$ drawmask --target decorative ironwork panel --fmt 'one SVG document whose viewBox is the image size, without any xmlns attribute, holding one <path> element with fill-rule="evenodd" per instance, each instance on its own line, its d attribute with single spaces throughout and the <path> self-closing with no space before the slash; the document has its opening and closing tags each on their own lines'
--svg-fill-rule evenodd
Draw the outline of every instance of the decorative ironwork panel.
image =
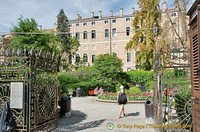
<svg viewBox="0 0 200 132">
<path fill-rule="evenodd" d="M 9 103 L 10 103 L 10 99 L 11 95 L 10 96 L 11 90 L 11 82 L 21 82 L 23 85 L 23 90 L 24 92 L 22 93 L 24 98 L 23 99 L 23 108 L 19 109 L 21 108 L 16 109 L 12 108 L 11 109 L 12 114 L 17 124 L 17 126 L 15 130 L 23 130 L 27 129 L 27 125 L 28 111 L 28 106 L 26 105 L 28 100 L 27 99 L 28 83 L 28 78 L 29 68 L 28 61 L 28 57 L 24 55 L 20 56 L 15 55 L 11 55 L 11 51 L 9 48 L 5 49 L 1 48 L 0 65 L 0 102 L 1 106 L 0 113 L 1 114 L 3 107 L 4 102 L 6 101 Z M 15 52 L 15 50 L 12 51 Z"/>
<path fill-rule="evenodd" d="M 47 52 L 46 56 L 41 50 L 38 55 L 39 56 L 32 55 L 30 60 L 31 66 L 31 109 L 33 110 L 31 114 L 31 120 L 32 128 L 30 129 L 35 129 L 40 130 L 40 129 L 44 130 L 44 128 L 47 128 L 46 124 L 48 124 L 48 128 L 55 129 L 57 122 L 57 81 L 56 72 L 57 67 L 56 62 L 56 57 L 54 56 L 50 57 L 50 56 Z"/>
<path fill-rule="evenodd" d="M 27 49 L 8 49 L 10 48 L 5 49 L 1 48 L 0 61 L 0 105 L 1 105 L 0 109 L 0 113 L 2 112 L 4 100 L 10 103 L 11 91 L 11 83 L 16 82 L 20 82 L 20 84 L 23 84 L 23 100 L 23 109 L 17 108 L 11 108 L 12 114 L 17 124 L 17 126 L 14 131 L 50 131 L 56 128 L 57 122 L 57 107 L 58 103 L 57 96 L 57 74 L 56 55 L 52 55 L 48 53 L 45 54 L 42 50 L 39 53 L 32 48 L 27 55 Z"/>
<path fill-rule="evenodd" d="M 162 51 L 162 48 L 157 47 L 158 51 L 157 50 L 154 56 L 154 94 L 155 94 L 154 98 L 155 110 L 153 111 L 156 111 L 154 116 L 156 124 L 160 125 L 171 126 L 169 125 L 174 126 L 173 128 L 167 127 L 169 128 L 162 128 L 158 129 L 161 131 L 165 131 L 165 130 L 170 132 L 177 131 L 183 132 L 184 131 L 192 131 L 192 117 L 191 96 L 191 92 L 190 69 L 190 50 L 187 48 L 182 44 L 175 44 L 168 48 L 168 51 Z"/>
</svg>

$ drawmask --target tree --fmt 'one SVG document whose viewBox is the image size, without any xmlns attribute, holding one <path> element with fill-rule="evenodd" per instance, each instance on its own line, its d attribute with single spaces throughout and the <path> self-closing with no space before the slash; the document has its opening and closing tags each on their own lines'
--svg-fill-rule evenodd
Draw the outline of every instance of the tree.
<svg viewBox="0 0 200 132">
<path fill-rule="evenodd" d="M 113 91 L 115 89 L 115 85 L 117 84 L 120 79 L 120 73 L 122 72 L 122 68 L 121 68 L 123 64 L 122 65 L 122 61 L 118 58 L 111 55 L 99 55 L 95 61 L 94 60 L 94 65 L 92 67 L 92 80 L 96 82 L 98 82 L 98 84 L 102 85 L 109 91 Z"/>
<path fill-rule="evenodd" d="M 140 50 L 139 51 L 136 57 L 136 62 L 137 64 L 141 63 L 142 68 L 146 70 L 148 70 L 152 69 L 153 61 L 153 52 L 154 54 L 156 40 L 159 34 L 160 34 L 159 27 L 159 23 L 161 16 L 161 14 L 159 8 L 159 4 L 160 0 L 139 0 L 138 2 L 140 9 L 141 10 L 137 13 L 133 22 L 133 28 L 135 29 L 135 33 L 131 40 L 131 41 L 128 42 L 126 46 L 126 49 L 133 49 L 136 51 Z"/>
<path fill-rule="evenodd" d="M 62 8 L 57 16 L 57 25 L 56 29 L 58 38 L 59 38 L 60 44 L 60 54 L 58 60 L 58 70 L 59 72 L 59 67 L 61 64 L 61 59 L 64 53 L 66 53 L 66 56 L 73 56 L 76 52 L 77 51 L 79 46 L 80 46 L 80 44 L 76 37 L 71 38 L 69 34 L 70 28 L 69 30 L 68 23 L 68 19 L 66 15 L 65 14 L 63 9 Z"/>
<path fill-rule="evenodd" d="M 56 50 L 54 44 L 56 42 L 56 38 L 55 35 L 51 34 L 35 34 L 38 33 L 43 33 L 38 29 L 38 25 L 35 20 L 36 19 L 31 18 L 31 19 L 20 17 L 17 21 L 17 25 L 14 25 L 11 29 L 10 31 L 14 33 L 11 41 L 11 45 L 16 48 L 21 47 L 25 47 L 29 49 L 33 47 L 40 50 L 41 49 L 52 52 Z"/>
<path fill-rule="evenodd" d="M 68 26 L 68 19 L 66 15 L 65 14 L 63 9 L 62 8 L 57 16 L 57 25 L 56 30 L 58 34 L 57 35 L 60 41 L 61 45 L 61 53 L 65 53 L 63 52 L 67 51 L 65 52 L 70 53 L 70 48 L 69 37 L 70 39 L 69 34 L 69 30 L 70 30 Z"/>
</svg>

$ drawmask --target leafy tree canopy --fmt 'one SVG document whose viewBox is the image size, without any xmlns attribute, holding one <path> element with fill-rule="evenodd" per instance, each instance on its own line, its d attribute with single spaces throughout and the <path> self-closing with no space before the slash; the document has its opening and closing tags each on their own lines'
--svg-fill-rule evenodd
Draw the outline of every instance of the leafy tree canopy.
<svg viewBox="0 0 200 132">
<path fill-rule="evenodd" d="M 52 52 L 56 50 L 56 46 L 54 44 L 56 41 L 56 36 L 51 34 L 33 34 L 36 33 L 41 33 L 38 28 L 38 24 L 36 23 L 35 19 L 31 18 L 32 19 L 20 17 L 17 21 L 17 25 L 15 25 L 9 30 L 12 32 L 14 32 L 13 36 L 14 36 L 12 40 L 11 39 L 11 44 L 15 47 L 27 47 L 28 49 L 33 47 L 36 49 L 41 49 Z M 34 33 L 32 34 L 25 34 L 27 33 Z"/>
<path fill-rule="evenodd" d="M 155 46 L 156 40 L 159 34 L 159 22 L 161 14 L 159 8 L 159 4 L 160 0 L 139 0 L 138 2 L 139 8 L 140 6 L 140 11 L 137 13 L 133 22 L 133 28 L 136 30 L 132 40 L 127 43 L 126 49 L 135 49 L 137 52 L 138 50 L 141 52 L 138 52 L 136 60 L 137 64 L 141 63 L 142 68 L 146 69 L 144 70 L 149 70 L 152 68 L 153 60 L 153 53 L 155 49 Z"/>
<path fill-rule="evenodd" d="M 94 61 L 94 65 L 92 67 L 92 80 L 98 82 L 98 84 L 102 85 L 108 88 L 110 88 L 105 90 L 112 91 L 110 90 L 115 89 L 115 85 L 118 81 L 120 77 L 120 73 L 122 72 L 122 61 L 118 58 L 111 55 L 107 55 L 108 54 L 104 55 L 100 55 L 96 57 L 98 58 Z"/>
</svg>

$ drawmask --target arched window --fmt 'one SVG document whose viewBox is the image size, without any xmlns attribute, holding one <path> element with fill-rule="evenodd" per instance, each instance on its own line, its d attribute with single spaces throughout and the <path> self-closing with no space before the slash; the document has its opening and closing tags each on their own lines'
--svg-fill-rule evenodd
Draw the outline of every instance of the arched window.
<svg viewBox="0 0 200 132">
<path fill-rule="evenodd" d="M 78 54 L 76 54 L 75 59 L 75 63 L 79 63 L 80 61 L 80 55 Z"/>
<path fill-rule="evenodd" d="M 84 53 L 83 56 L 83 62 L 88 62 L 88 57 L 86 53 Z"/>
</svg>

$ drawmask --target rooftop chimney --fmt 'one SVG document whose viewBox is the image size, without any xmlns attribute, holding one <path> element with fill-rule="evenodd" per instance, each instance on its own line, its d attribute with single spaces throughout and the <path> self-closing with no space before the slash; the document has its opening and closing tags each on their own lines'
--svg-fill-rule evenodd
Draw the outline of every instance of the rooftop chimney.
<svg viewBox="0 0 200 132">
<path fill-rule="evenodd" d="M 80 14 L 77 14 L 77 19 L 81 19 L 81 18 Z"/>
<path fill-rule="evenodd" d="M 168 9 L 167 4 L 167 2 L 163 2 L 162 4 L 163 12 L 164 12 Z"/>
<path fill-rule="evenodd" d="M 91 12 L 91 17 L 94 18 L 94 12 Z"/>
<path fill-rule="evenodd" d="M 120 8 L 120 16 L 123 16 L 123 8 Z"/>
<path fill-rule="evenodd" d="M 135 8 L 132 8 L 132 14 L 136 13 L 135 12 Z"/>
<path fill-rule="evenodd" d="M 114 11 L 110 10 L 110 16 L 113 16 L 113 12 Z"/>
<path fill-rule="evenodd" d="M 99 11 L 99 19 L 103 18 L 102 17 L 102 11 Z"/>
</svg>

